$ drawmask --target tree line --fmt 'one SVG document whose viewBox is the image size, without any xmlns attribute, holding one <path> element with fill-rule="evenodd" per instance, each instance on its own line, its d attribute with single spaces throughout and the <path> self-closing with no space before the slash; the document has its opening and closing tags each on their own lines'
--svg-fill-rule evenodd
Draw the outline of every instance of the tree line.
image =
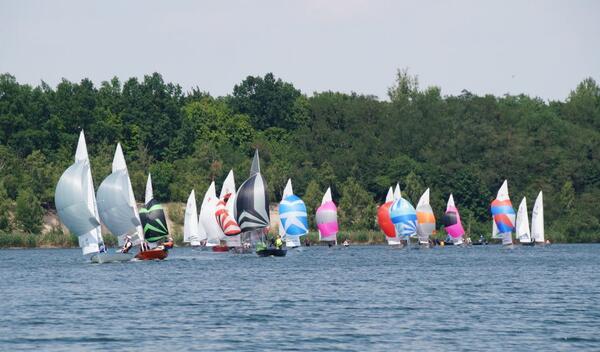
<svg viewBox="0 0 600 352">
<path fill-rule="evenodd" d="M 341 229 L 372 230 L 377 228 L 376 209 L 382 202 L 389 187 L 399 182 L 404 196 L 414 204 L 425 189 L 431 187 L 431 203 L 438 219 L 443 215 L 448 195 L 453 194 L 467 230 L 474 236 L 491 234 L 490 204 L 503 180 L 509 179 L 509 190 L 515 207 L 526 195 L 530 212 L 537 192 L 544 190 L 546 228 L 550 238 L 559 241 L 600 241 L 600 92 L 598 84 L 591 77 L 582 81 L 564 101 L 547 101 L 526 95 L 480 96 L 465 90 L 458 96 L 443 96 L 439 87 L 420 88 L 417 77 L 399 69 L 385 101 L 373 96 L 326 91 L 308 95 L 271 74 L 243 79 L 228 96 L 214 97 L 198 88 L 186 92 L 177 84 L 165 82 L 159 73 L 122 81 L 117 78 L 95 85 L 88 78 L 75 83 L 64 79 L 54 88 L 43 82 L 36 86 L 21 84 L 10 74 L 0 74 L 0 232 L 40 232 L 42 215 L 53 208 L 54 189 L 60 175 L 72 162 L 79 131 L 85 130 L 96 188 L 109 173 L 116 142 L 122 142 L 134 190 L 138 199 L 142 198 L 147 173 L 152 172 L 155 196 L 162 201 L 184 202 L 193 187 L 200 200 L 212 179 L 220 186 L 230 168 L 234 170 L 238 187 L 248 174 L 254 148 L 260 151 L 262 167 L 272 202 L 279 202 L 287 178 L 292 178 L 295 192 L 304 199 L 312 215 L 326 189 L 330 185 L 339 210 Z"/>
</svg>

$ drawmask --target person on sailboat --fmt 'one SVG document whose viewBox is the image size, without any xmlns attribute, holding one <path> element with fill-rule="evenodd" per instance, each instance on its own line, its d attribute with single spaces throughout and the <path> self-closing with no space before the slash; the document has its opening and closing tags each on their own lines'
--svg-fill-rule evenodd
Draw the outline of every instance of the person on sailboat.
<svg viewBox="0 0 600 352">
<path fill-rule="evenodd" d="M 163 244 L 164 248 L 168 250 L 173 248 L 174 244 L 173 238 L 169 237 L 168 237 L 167 241 Z"/>
<path fill-rule="evenodd" d="M 133 245 L 131 240 L 131 236 L 130 235 L 126 235 L 124 239 L 124 243 L 123 247 L 121 251 L 123 253 L 128 253 L 130 249 L 131 249 Z"/>
<path fill-rule="evenodd" d="M 345 239 L 343 243 L 344 248 L 345 247 L 348 247 L 350 244 L 348 240 L 349 239 Z"/>
<path fill-rule="evenodd" d="M 277 249 L 281 249 L 283 245 L 283 242 L 280 235 L 277 235 L 277 239 L 275 241 L 275 246 Z"/>
<path fill-rule="evenodd" d="M 276 246 L 276 241 L 274 237 L 270 237 L 269 242 L 269 247 L 273 248 L 274 247 Z"/>
</svg>

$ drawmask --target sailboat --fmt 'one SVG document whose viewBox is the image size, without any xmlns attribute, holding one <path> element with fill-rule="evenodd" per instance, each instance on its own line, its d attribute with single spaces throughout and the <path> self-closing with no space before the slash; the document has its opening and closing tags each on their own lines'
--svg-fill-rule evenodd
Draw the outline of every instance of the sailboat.
<svg viewBox="0 0 600 352">
<path fill-rule="evenodd" d="M 197 247 L 201 245 L 200 240 L 200 230 L 198 220 L 199 220 L 195 195 L 195 191 L 193 189 L 189 196 L 186 204 L 184 220 L 183 243 L 189 243 L 193 247 Z"/>
<path fill-rule="evenodd" d="M 266 182 L 260 171 L 260 164 L 258 150 L 256 150 L 252 164 L 249 178 L 242 183 L 236 195 L 235 202 L 235 217 L 243 234 L 242 240 L 244 248 L 249 249 L 254 244 L 256 244 L 256 253 L 260 256 L 286 256 L 287 250 L 283 248 L 267 248 L 264 239 L 264 232 L 267 232 L 270 222 L 269 206 Z"/>
<path fill-rule="evenodd" d="M 545 244 L 544 220 L 543 201 L 543 195 L 541 190 L 537 197 L 532 211 L 531 230 L 532 239 L 535 241 L 536 245 L 541 245 Z"/>
<path fill-rule="evenodd" d="M 233 215 L 234 211 L 235 195 L 236 194 L 233 170 L 230 170 L 223 184 L 217 204 L 215 214 L 218 223 L 225 236 L 225 240 L 229 248 L 241 247 L 241 238 L 240 234 L 241 230 Z"/>
<path fill-rule="evenodd" d="M 395 227 L 391 220 L 390 215 L 390 208 L 394 201 L 394 194 L 393 187 L 390 187 L 386 196 L 385 203 L 378 207 L 377 214 L 378 223 L 380 228 L 385 235 L 389 245 L 397 245 L 401 243 L 397 240 L 397 235 Z"/>
<path fill-rule="evenodd" d="M 213 180 L 207 190 L 204 197 L 200 212 L 200 221 L 204 230 L 205 230 L 207 238 L 206 247 L 212 247 L 212 252 L 227 252 L 229 249 L 226 244 L 221 244 L 222 239 L 224 241 L 225 236 L 217 221 L 216 214 L 218 199 L 216 195 L 216 188 L 215 183 Z"/>
<path fill-rule="evenodd" d="M 509 197 L 508 190 L 507 180 L 505 180 L 499 190 L 496 198 L 491 204 L 491 214 L 492 214 L 495 226 L 493 234 L 493 238 L 501 238 L 503 246 L 510 246 L 513 244 L 512 237 L 512 231 L 514 230 L 515 214 L 512 204 Z"/>
<path fill-rule="evenodd" d="M 70 232 L 76 235 L 84 256 L 89 256 L 92 262 L 100 263 L 124 261 L 128 261 L 133 258 L 133 254 L 117 253 L 109 253 L 105 246 L 101 232 L 101 228 L 88 155 L 84 134 L 81 130 L 75 154 L 75 161 L 61 176 L 57 184 L 55 192 L 55 203 L 60 221 L 68 228 Z"/>
<path fill-rule="evenodd" d="M 516 233 L 516 237 L 522 245 L 527 245 L 531 246 L 535 244 L 531 236 L 531 231 L 530 233 L 528 214 L 527 210 L 526 197 L 523 197 L 518 209 L 516 219 L 515 229 Z"/>
<path fill-rule="evenodd" d="M 172 245 L 172 240 L 168 241 L 169 237 L 168 227 L 165 214 L 161 204 L 154 198 L 151 175 L 149 173 L 147 181 L 145 195 L 145 205 L 139 210 L 141 224 L 142 224 L 145 241 L 148 245 L 142 244 L 140 252 L 136 255 L 136 259 L 143 260 L 165 259 L 168 255 L 168 247 L 162 242 L 170 242 Z M 161 244 L 157 246 L 160 242 Z"/>
<path fill-rule="evenodd" d="M 401 197 L 397 201 L 396 199 L 390 208 L 390 218 L 396 229 L 399 238 L 406 241 L 407 246 L 409 245 L 411 236 L 415 236 L 417 233 L 417 215 L 415 209 L 409 201 Z"/>
<path fill-rule="evenodd" d="M 339 230 L 337 219 L 337 208 L 332 199 L 330 186 L 323 196 L 321 204 L 316 211 L 316 220 L 320 241 L 326 241 L 331 246 L 333 241 L 337 245 L 337 233 Z"/>
<path fill-rule="evenodd" d="M 454 199 L 452 194 L 450 194 L 447 204 L 446 211 L 442 219 L 443 224 L 445 225 L 445 230 L 451 238 L 454 245 L 463 245 L 463 236 L 465 232 L 461 222 L 459 211 L 455 205 Z"/>
<path fill-rule="evenodd" d="M 428 187 L 419 200 L 416 210 L 417 220 L 417 231 L 419 240 L 419 244 L 425 246 L 429 246 L 429 239 L 431 235 L 435 232 L 436 226 L 435 217 L 432 209 L 430 203 L 430 190 Z"/>
<path fill-rule="evenodd" d="M 293 192 L 291 179 L 288 180 L 282 196 L 282 199 L 279 205 L 279 215 L 280 219 L 279 230 L 280 236 L 285 240 L 287 248 L 295 248 L 301 246 L 300 237 L 304 235 L 308 234 L 308 217 L 305 203 L 297 196 Z"/>
</svg>

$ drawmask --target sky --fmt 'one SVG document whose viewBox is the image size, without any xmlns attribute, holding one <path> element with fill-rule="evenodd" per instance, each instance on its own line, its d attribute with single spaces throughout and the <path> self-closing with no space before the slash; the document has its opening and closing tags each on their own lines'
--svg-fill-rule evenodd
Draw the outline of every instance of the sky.
<svg viewBox="0 0 600 352">
<path fill-rule="evenodd" d="M 262 75 L 271 72 L 308 94 L 324 91 L 353 92 L 387 98 L 387 89 L 393 84 L 397 70 L 407 68 L 411 74 L 418 75 L 421 87 L 440 86 L 444 95 L 458 95 L 464 88 L 475 94 L 526 94 L 548 100 L 563 100 L 587 76 L 600 81 L 600 1 L 590 0 L 553 1 L 513 0 L 478 1 L 292 0 L 133 1 L 119 0 L 92 1 L 78 0 L 66 1 L 0 0 L 0 73 L 9 72 L 20 82 L 36 85 L 43 81 L 54 86 L 63 78 L 76 82 L 86 77 L 98 84 L 115 76 L 124 79 L 160 72 L 166 81 L 179 84 L 187 91 L 195 86 L 216 96 L 229 94 L 248 75 Z"/>
</svg>

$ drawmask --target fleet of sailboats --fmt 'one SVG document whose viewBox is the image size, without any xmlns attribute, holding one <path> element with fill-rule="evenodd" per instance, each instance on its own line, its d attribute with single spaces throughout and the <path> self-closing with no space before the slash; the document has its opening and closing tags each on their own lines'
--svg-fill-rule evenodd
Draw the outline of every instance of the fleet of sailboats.
<svg viewBox="0 0 600 352">
<path fill-rule="evenodd" d="M 59 217 L 64 225 L 77 236 L 84 256 L 89 257 L 92 262 L 100 263 L 132 260 L 134 254 L 119 252 L 109 253 L 104 244 L 101 228 L 101 222 L 118 238 L 119 245 L 123 245 L 127 239 L 135 246 L 139 246 L 138 259 L 165 259 L 168 253 L 163 242 L 170 239 L 166 216 L 161 204 L 154 198 L 151 174 L 147 179 L 144 205 L 138 210 L 121 145 L 117 144 L 112 164 L 112 172 L 103 180 L 95 194 L 84 132 L 80 132 L 74 163 L 65 170 L 58 181 L 55 192 L 55 203 Z M 306 204 L 294 193 L 291 178 L 287 181 L 279 206 L 279 235 L 287 245 L 282 248 L 267 247 L 265 236 L 270 226 L 270 219 L 266 181 L 260 171 L 259 155 L 256 150 L 249 177 L 236 191 L 233 169 L 228 174 L 217 198 L 215 181 L 210 183 L 198 213 L 195 190 L 191 191 L 186 204 L 183 233 L 183 242 L 191 245 L 218 248 L 226 252 L 229 248 L 247 249 L 255 247 L 258 256 L 285 255 L 286 249 L 301 246 L 300 237 L 309 233 Z M 384 203 L 377 210 L 378 223 L 389 245 L 410 244 L 410 237 L 417 237 L 420 246 L 429 246 L 430 239 L 436 230 L 436 219 L 430 203 L 430 188 L 426 189 L 415 207 L 403 197 L 398 183 L 395 187 L 389 187 Z M 505 246 L 513 246 L 512 232 L 516 233 L 517 244 L 529 245 L 545 243 L 543 201 L 543 192 L 539 192 L 533 207 L 530 224 L 526 196 L 521 200 L 516 215 L 509 197 L 507 180 L 505 179 L 490 207 L 493 220 L 492 236 L 501 240 Z M 332 199 L 331 188 L 327 189 L 315 214 L 316 224 L 320 242 L 336 243 L 339 229 L 336 206 Z M 450 194 L 442 221 L 445 230 L 454 245 L 462 245 L 465 231 L 452 194 Z"/>
</svg>

